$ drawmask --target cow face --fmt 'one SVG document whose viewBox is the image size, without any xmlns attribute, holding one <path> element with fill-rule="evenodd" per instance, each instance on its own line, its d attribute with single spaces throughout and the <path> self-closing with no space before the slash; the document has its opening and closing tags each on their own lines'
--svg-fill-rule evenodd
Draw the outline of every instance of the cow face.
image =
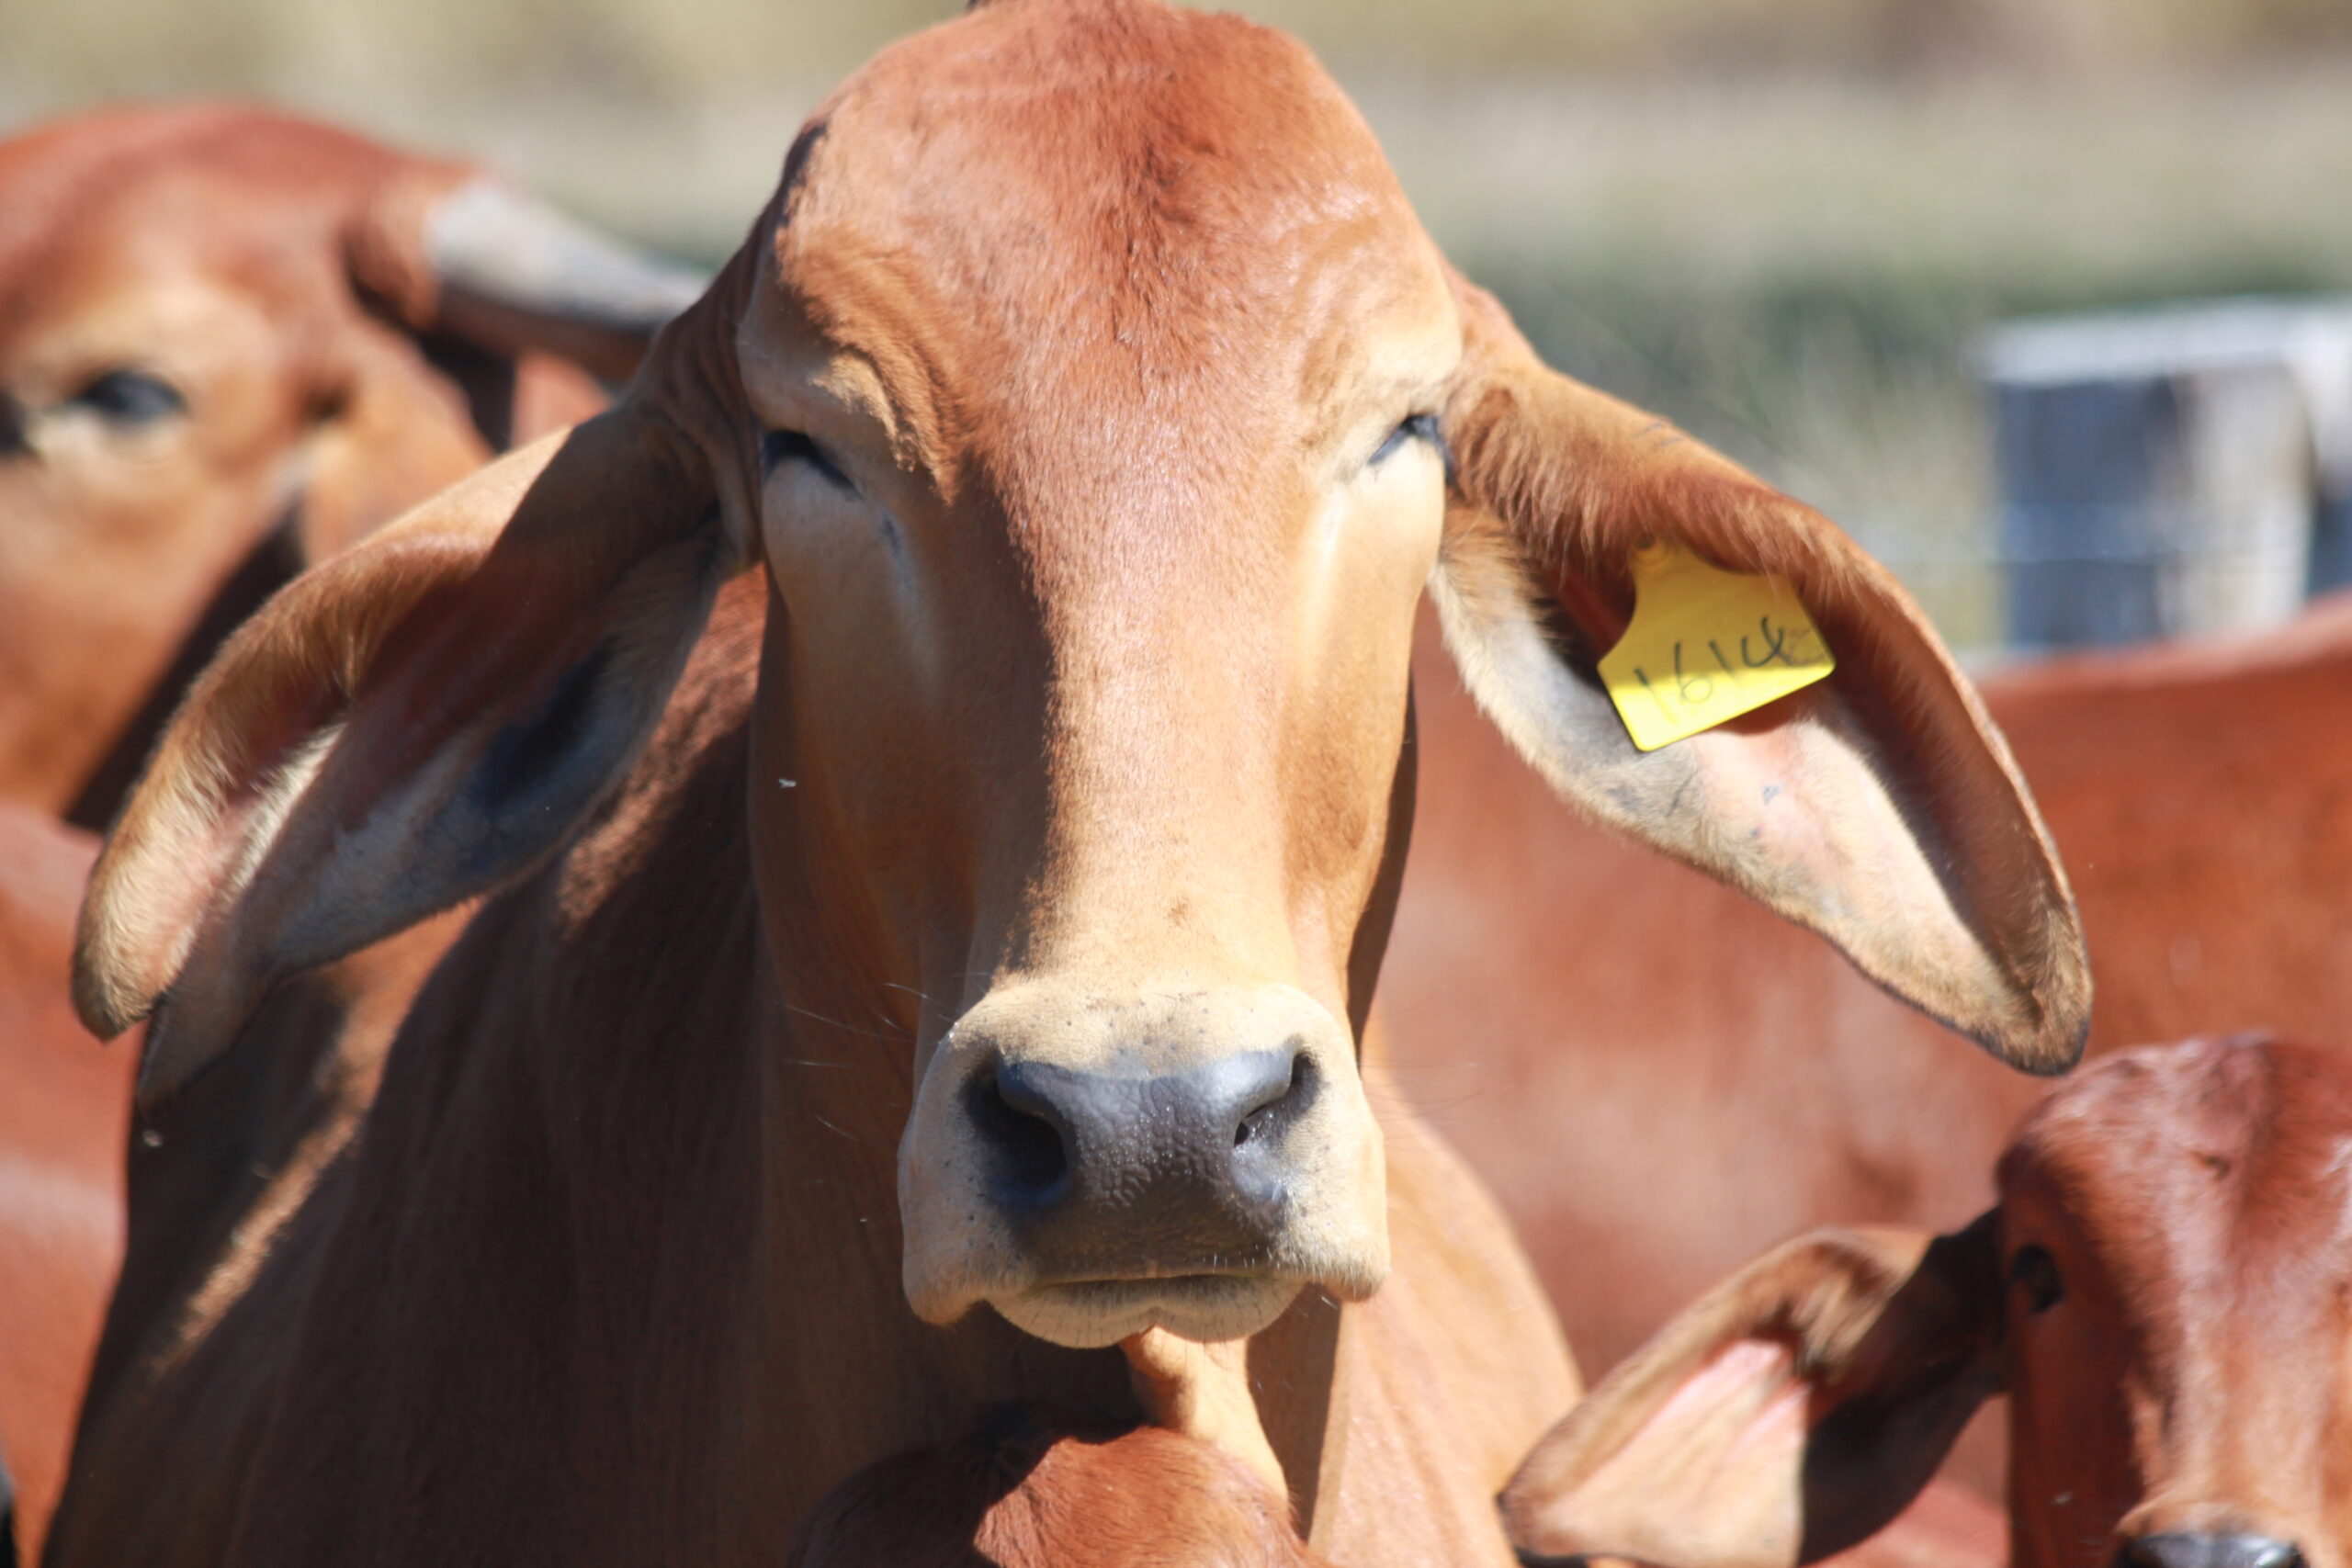
<svg viewBox="0 0 2352 1568">
<path fill-rule="evenodd" d="M 1308 1280 L 1353 1299 L 1385 1270 L 1382 1154 L 1354 1064 L 1350 960 L 1389 843 L 1414 610 L 1439 551 L 1446 502 L 1441 414 L 1464 347 L 1448 279 L 1364 128 L 1295 46 L 1267 32 L 1102 17 L 1051 39 L 1014 24 L 918 39 L 836 98 L 797 149 L 735 345 L 759 440 L 759 539 L 777 592 L 764 759 L 797 785 L 759 800 L 781 841 L 811 818 L 833 825 L 871 900 L 876 940 L 916 981 L 918 1095 L 899 1160 L 909 1296 L 922 1314 L 946 1321 L 983 1300 L 1048 1338 L 1102 1343 L 1162 1321 L 1201 1338 L 1250 1333 Z M 1009 91 L 988 83 L 1052 82 L 1075 51 L 1102 60 L 1065 84 Z M 944 89 L 970 107 L 943 127 L 931 109 Z"/>
<path fill-rule="evenodd" d="M 748 822 L 775 970 L 798 1028 L 906 1037 L 916 1081 L 898 1160 L 909 1302 L 939 1322 L 982 1303 L 1050 1340 L 1098 1346 L 1156 1325 L 1212 1340 L 1254 1332 L 1306 1284 L 1359 1298 L 1385 1269 L 1385 1166 L 1354 1058 L 1402 863 L 1409 787 L 1407 658 L 1418 598 L 1430 590 L 1467 683 L 1533 765 L 1578 807 L 1827 933 L 1873 976 L 2025 1066 L 2058 1066 L 2078 1047 L 2087 987 L 2064 882 L 1998 739 L 1908 601 L 1831 525 L 1683 436 L 1541 366 L 1496 304 L 1445 268 L 1345 98 L 1296 44 L 1242 22 L 1135 0 L 1001 0 L 888 52 L 831 99 L 792 151 L 782 189 L 710 293 L 658 343 L 629 398 L 608 416 L 490 470 L 283 597 L 206 679 L 109 851 L 85 916 L 79 997 L 104 1029 L 173 994 L 148 1055 L 148 1092 L 164 1092 L 216 1054 L 274 977 L 515 874 L 551 850 L 628 767 L 725 575 L 763 562 L 773 585 Z M 1624 625 L 1635 548 L 1659 539 L 1795 585 L 1842 661 L 1831 680 L 1744 720 L 1649 754 L 1634 749 L 1592 671 Z"/>
<path fill-rule="evenodd" d="M 541 355 L 520 360 L 446 321 L 426 236 L 435 210 L 469 178 L 461 167 L 400 156 L 330 129 L 257 111 L 207 108 L 119 112 L 51 125 L 0 145 L 0 794 L 102 826 L 179 691 L 227 629 L 310 559 L 325 558 L 486 460 L 495 445 L 592 413 L 603 400 L 582 372 Z"/>
<path fill-rule="evenodd" d="M 1910 1501 L 1979 1400 L 2009 1393 L 2011 1559 L 2027 1568 L 2341 1568 L 2352 1516 L 2352 1077 L 2339 1055 L 2281 1044 L 2238 1040 L 2126 1053 L 2086 1070 L 2030 1116 L 2000 1166 L 2000 1206 L 1965 1231 L 1940 1238 L 1826 1232 L 1770 1254 L 1678 1319 L 1544 1440 L 1505 1495 L 1515 1539 L 1531 1560 L 1602 1553 L 1702 1568 L 1755 1568 L 1810 1562 L 1857 1542 Z"/>
<path fill-rule="evenodd" d="M 2002 1166 L 2001 1237 L 2015 1525 L 2022 1562 L 2056 1566 L 2099 1560 L 2085 1541 L 2109 1541 L 2127 1568 L 2342 1568 L 2352 1511 L 2352 1076 L 2329 1055 L 2287 1045 L 2204 1042 L 2109 1061 L 2031 1118 Z"/>
</svg>

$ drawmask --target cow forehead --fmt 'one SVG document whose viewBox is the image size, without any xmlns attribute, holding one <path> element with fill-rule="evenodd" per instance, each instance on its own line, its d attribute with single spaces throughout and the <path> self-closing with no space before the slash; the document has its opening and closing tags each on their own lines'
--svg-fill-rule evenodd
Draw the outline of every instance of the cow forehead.
<svg viewBox="0 0 2352 1568">
<path fill-rule="evenodd" d="M 1118 442 L 1181 434 L 1193 465 L 1216 461 L 1204 437 L 1317 416 L 1366 354 L 1388 349 L 1399 379 L 1438 380 L 1459 348 L 1441 264 L 1368 129 L 1302 46 L 1238 19 L 1120 0 L 1001 0 L 884 53 L 822 108 L 791 158 L 765 276 L 788 328 L 864 358 L 921 427 L 1015 434 L 1036 425 L 1021 410 L 1148 411 L 1150 429 L 1117 428 Z M 1056 440 L 1081 437 L 1087 422 L 1056 418 Z"/>
<path fill-rule="evenodd" d="M 2121 1054 L 2095 1065 L 2052 1097 L 2028 1120 L 2003 1163 L 2000 1181 L 2007 1202 L 2060 1211 L 2135 1298 L 2162 1307 L 2212 1286 L 2230 1292 L 2306 1293 L 2330 1302 L 2352 1274 L 2352 1071 L 2330 1052 L 2238 1039 Z"/>
</svg>

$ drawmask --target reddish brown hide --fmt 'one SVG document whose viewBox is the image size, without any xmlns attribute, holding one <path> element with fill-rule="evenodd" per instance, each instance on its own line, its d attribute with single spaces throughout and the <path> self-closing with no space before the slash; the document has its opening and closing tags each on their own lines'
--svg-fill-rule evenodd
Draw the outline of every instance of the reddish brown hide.
<svg viewBox="0 0 2352 1568">
<path fill-rule="evenodd" d="M 209 1092 L 285 980 L 476 894 L 492 896 L 402 1022 L 363 1133 L 322 1139 L 304 1179 L 221 1201 L 209 1221 L 264 1242 L 109 1317 L 124 1375 L 90 1406 L 51 1557 L 63 1562 L 774 1562 L 825 1495 L 883 1460 L 952 1441 L 987 1404 L 1018 1400 L 1123 1428 L 1140 1415 L 1123 1341 L 1165 1419 L 1196 1418 L 1281 1472 L 1313 1549 L 1349 1564 L 1508 1562 L 1492 1494 L 1575 1385 L 1564 1346 L 1486 1196 L 1398 1100 L 1363 1022 L 1387 935 L 1410 809 L 1408 679 L 1415 604 L 1433 594 L 1467 680 L 1562 795 L 1833 938 L 1866 970 L 2022 1067 L 2071 1061 L 2088 999 L 2066 886 L 1997 735 L 1908 599 L 1829 523 L 1649 417 L 1543 367 L 1498 306 L 1443 265 L 1359 117 L 1300 47 L 1241 21 L 1137 0 L 997 0 L 886 52 L 826 102 L 745 244 L 611 412 L 493 466 L 281 593 L 204 674 L 107 843 L 83 915 L 76 999 L 107 1030 L 152 1015 L 141 1095 L 174 1108 Z M 1637 753 L 1589 676 L 1639 546 L 1667 537 L 1726 566 L 1784 574 L 1845 656 L 1830 682 L 1666 753 Z M 1215 1347 L 1216 1398 L 1164 1388 L 1167 1341 Z"/>
<path fill-rule="evenodd" d="M 1027 1411 L 995 1412 L 980 1432 L 947 1448 L 888 1461 L 848 1481 L 816 1506 L 786 1561 L 787 1568 L 1329 1568 L 1300 1540 L 1288 1517 L 1287 1500 L 1269 1492 L 1238 1461 L 1219 1450 L 1156 1427 L 1091 1435 Z"/>
<path fill-rule="evenodd" d="M 1766 1256 L 1694 1305 L 1626 1361 L 1540 1444 L 1504 1496 L 1515 1540 L 1535 1560 L 1621 1552 L 1675 1568 L 1784 1568 L 1815 1560 L 1870 1532 L 1912 1497 L 1977 1403 L 1996 1391 L 2009 1394 L 2009 1562 L 2025 1568 L 2341 1568 L 2352 1536 L 2352 1062 L 2339 1052 L 2245 1038 L 2123 1052 L 2086 1068 L 2031 1111 L 1999 1163 L 1997 1207 L 1957 1233 L 1820 1231 Z"/>
<path fill-rule="evenodd" d="M 1828 947 L 1618 839 L 1561 818 L 1545 789 L 1485 728 L 1430 637 L 1420 649 L 1421 810 L 1382 993 L 1402 1084 L 1498 1190 L 1588 1365 L 1609 1367 L 1701 1290 L 1773 1242 L 1821 1224 L 1951 1225 L 1984 1207 L 1994 1156 L 2036 1091 L 1856 976 Z M 2352 1020 L 2352 599 L 2318 604 L 2294 625 L 2256 638 L 2088 657 L 2004 671 L 1983 688 L 2059 843 L 2084 915 L 2097 987 L 2090 1050 L 2256 1026 L 2330 1041 Z M 1995 1448 L 1967 1468 L 1980 1485 L 1998 1484 Z"/>
<path fill-rule="evenodd" d="M 34 1560 L 62 1483 L 73 1423 L 122 1244 L 122 1154 L 137 1041 L 103 1052 L 73 1015 L 68 987 L 74 915 L 97 840 L 22 807 L 0 800 L 0 1458 L 16 1487 L 17 1540 L 28 1561 Z"/>
<path fill-rule="evenodd" d="M 605 400 L 585 372 L 546 349 L 588 354 L 600 372 L 625 375 L 659 320 L 603 321 L 594 334 L 543 287 L 526 310 L 484 273 L 482 253 L 508 249 L 514 265 L 595 247 L 535 209 L 467 164 L 400 153 L 333 128 L 260 109 L 210 107 L 114 109 L 37 127 L 0 143 L 0 795 L 103 829 L 187 682 L 232 626 L 304 564 L 327 558 L 506 447 L 594 413 Z M 615 250 L 588 265 L 628 269 Z M 671 310 L 693 298 L 671 287 Z"/>
</svg>

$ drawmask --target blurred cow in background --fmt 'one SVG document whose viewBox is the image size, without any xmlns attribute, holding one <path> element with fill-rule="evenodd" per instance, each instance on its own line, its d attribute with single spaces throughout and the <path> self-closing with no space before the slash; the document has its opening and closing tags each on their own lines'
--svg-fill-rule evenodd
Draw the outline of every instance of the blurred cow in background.
<svg viewBox="0 0 2352 1568">
<path fill-rule="evenodd" d="M 2009 1559 L 2015 1568 L 2341 1568 L 2352 1545 L 2352 1470 L 2345 1459 L 2352 1398 L 2344 1371 L 2352 1332 L 2352 1059 L 2337 1051 L 2242 1039 L 2125 1052 L 2084 1069 L 2032 1111 L 2000 1160 L 1994 1209 L 1954 1232 L 1835 1230 L 1815 1233 L 1758 1259 L 1688 1310 L 1601 1384 L 1539 1445 L 1503 1498 L 1515 1540 L 1531 1562 L 1619 1553 L 1677 1568 L 1795 1568 L 1873 1530 L 1916 1493 L 1971 1411 L 1996 1391 L 2010 1395 Z"/>
<path fill-rule="evenodd" d="M 333 554 L 504 448 L 594 412 L 605 400 L 594 376 L 626 377 L 655 328 L 695 288 L 507 191 L 466 164 L 399 153 L 340 130 L 264 110 L 220 107 L 115 110 L 35 128 L 0 145 L 0 1454 L 14 1475 L 22 1542 L 34 1550 L 59 1488 L 75 1407 L 122 1243 L 124 1143 L 135 1048 L 103 1053 L 73 1019 L 66 987 L 73 916 L 96 841 L 66 823 L 102 828 L 186 685 L 228 632 L 304 565 Z M 207 1123 L 223 1180 L 252 1162 L 226 1121 Z M 331 994 L 340 1008 L 388 973 L 381 956 L 339 976 Z"/>
<path fill-rule="evenodd" d="M 650 332 L 696 292 L 497 186 L 468 164 L 401 154 L 331 128 L 252 108 L 189 107 L 112 111 L 39 128 L 0 145 L 0 794 L 102 829 L 186 679 L 269 590 L 511 446 L 596 412 L 604 396 L 585 370 L 626 377 Z"/>
</svg>

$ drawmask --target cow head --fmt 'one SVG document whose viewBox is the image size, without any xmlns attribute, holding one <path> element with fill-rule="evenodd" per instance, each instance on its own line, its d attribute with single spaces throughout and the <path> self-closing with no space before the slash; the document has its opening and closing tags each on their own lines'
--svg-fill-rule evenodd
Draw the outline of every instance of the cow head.
<svg viewBox="0 0 2352 1568">
<path fill-rule="evenodd" d="M 763 562 L 774 586 L 756 723 L 751 835 L 776 965 L 804 1020 L 899 1021 L 918 1082 L 899 1161 L 908 1298 L 939 1322 L 983 1303 L 1053 1341 L 1099 1346 L 1157 1323 L 1206 1339 L 1253 1333 L 1306 1283 L 1361 1298 L 1386 1268 L 1383 1153 L 1355 1057 L 1400 871 L 1409 812 L 1408 661 L 1417 602 L 1432 591 L 1466 681 L 1530 759 L 1577 806 L 1824 931 L 1876 977 L 2028 1066 L 2071 1061 L 2087 998 L 2079 936 L 2059 870 L 1998 738 L 1900 590 L 1826 523 L 1683 436 L 1539 365 L 1494 302 L 1453 276 L 1418 224 L 1365 126 L 1303 49 L 1272 31 L 1136 0 L 1006 0 L 888 51 L 819 110 L 746 245 L 611 414 L 495 468 L 288 593 L 209 675 L 116 837 L 85 915 L 82 1002 L 109 1030 L 172 993 L 146 1082 L 163 1092 L 208 1060 L 273 979 L 534 863 L 627 767 L 724 575 Z M 1796 583 L 1844 662 L 1830 682 L 1748 719 L 1646 756 L 1634 750 L 1592 671 L 1625 619 L 1632 552 L 1658 537 Z"/>
<path fill-rule="evenodd" d="M 2343 1568 L 2352 1529 L 2352 1073 L 2338 1055 L 2245 1040 L 2130 1052 L 2090 1067 L 2036 1109 L 2000 1164 L 1998 1207 L 1951 1236 L 1825 1232 L 1776 1250 L 1692 1307 L 1611 1377 L 1539 1445 L 1504 1496 L 1515 1540 L 1531 1560 L 1618 1554 L 1681 1568 L 1786 1568 L 1845 1549 L 1891 1519 L 1925 1483 L 1976 1404 L 1996 1391 L 2009 1393 L 2011 1562 L 2034 1568 Z"/>
<path fill-rule="evenodd" d="M 39 128 L 0 145 L 0 793 L 98 827 L 109 818 L 177 696 L 223 634 L 308 560 L 322 559 L 477 467 L 501 446 L 594 412 L 603 396 L 581 370 L 535 349 L 577 354 L 605 373 L 625 374 L 657 323 L 694 297 L 455 164 L 401 156 L 330 129 L 256 110 L 184 108 L 107 113 Z M 586 267 L 609 281 L 595 307 L 547 283 Z M 523 289 L 515 274 L 536 265 L 541 276 Z M 562 269 L 545 265 L 557 248 L 574 258 Z"/>
</svg>

